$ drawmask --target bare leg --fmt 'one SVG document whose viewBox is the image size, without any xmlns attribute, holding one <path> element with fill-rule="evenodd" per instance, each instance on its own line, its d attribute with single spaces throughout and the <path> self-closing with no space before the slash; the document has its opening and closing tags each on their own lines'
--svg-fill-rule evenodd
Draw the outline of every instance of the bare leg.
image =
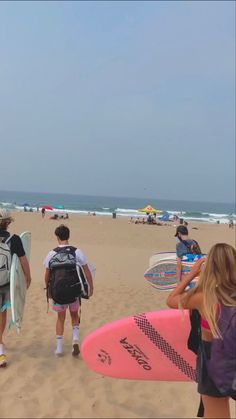
<svg viewBox="0 0 236 419">
<path fill-rule="evenodd" d="M 64 330 L 64 326 L 66 315 L 66 310 L 57 313 L 58 315 L 56 325 L 56 349 L 55 353 L 57 356 L 61 356 L 63 354 L 62 349 L 62 342 Z"/>
<path fill-rule="evenodd" d="M 203 395 L 202 394 L 202 398 L 204 406 L 204 418 L 206 419 L 210 418 L 219 419 L 225 418 L 224 419 L 230 418 L 229 398 L 225 397 L 220 398 Z"/>
<path fill-rule="evenodd" d="M 70 311 L 71 319 L 72 327 L 77 326 L 79 326 L 79 316 L 78 311 Z"/>
<path fill-rule="evenodd" d="M 5 312 L 0 312 L 0 344 L 3 344 L 3 334 L 6 326 L 7 316 L 7 310 L 3 311 Z"/>
<path fill-rule="evenodd" d="M 4 353 L 3 342 L 3 334 L 6 326 L 7 314 L 7 310 L 3 311 L 5 312 L 0 312 L 0 343 L 1 347 L 0 358 L 0 367 L 6 367 L 7 363 L 6 357 Z"/>
<path fill-rule="evenodd" d="M 64 330 L 64 326 L 66 315 L 66 310 L 58 313 L 57 313 L 58 315 L 56 325 L 56 335 L 59 336 L 63 336 Z"/>
<path fill-rule="evenodd" d="M 74 356 L 78 356 L 80 352 L 79 345 L 79 323 L 80 321 L 78 311 L 70 311 L 71 319 L 71 320 L 73 331 L 72 354 Z"/>
</svg>

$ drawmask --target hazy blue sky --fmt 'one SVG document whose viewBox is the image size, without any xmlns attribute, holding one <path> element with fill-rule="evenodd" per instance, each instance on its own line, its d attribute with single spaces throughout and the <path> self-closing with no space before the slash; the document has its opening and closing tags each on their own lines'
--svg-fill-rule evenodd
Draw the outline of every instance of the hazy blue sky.
<svg viewBox="0 0 236 419">
<path fill-rule="evenodd" d="M 0 2 L 0 140 L 1 144 L 0 189 L 48 192 L 63 192 L 83 194 L 233 202 L 235 187 L 235 1 L 180 1 L 166 2 L 131 1 L 75 2 L 27 2 Z"/>
</svg>

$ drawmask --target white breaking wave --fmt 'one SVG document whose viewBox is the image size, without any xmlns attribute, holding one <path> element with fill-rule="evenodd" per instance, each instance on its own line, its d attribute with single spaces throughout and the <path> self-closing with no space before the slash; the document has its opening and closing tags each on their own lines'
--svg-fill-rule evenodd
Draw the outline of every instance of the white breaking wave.
<svg viewBox="0 0 236 419">
<path fill-rule="evenodd" d="M 131 213 L 142 214 L 142 213 L 135 209 L 126 209 L 118 208 L 117 207 L 116 212 L 123 213 L 129 213 L 129 214 Z"/>
<path fill-rule="evenodd" d="M 195 222 L 214 223 L 227 224 L 231 218 L 236 223 L 236 214 L 218 213 L 212 213 L 196 211 L 193 215 L 187 213 L 187 211 L 163 210 L 158 216 L 157 218 L 161 217 L 163 213 L 168 212 L 171 220 L 175 214 L 176 215 L 181 218 L 189 222 Z M 66 209 L 56 209 L 56 208 L 51 211 L 47 211 L 47 214 L 60 213 L 76 214 L 87 215 L 88 213 L 93 214 L 93 212 L 100 216 L 106 216 L 110 217 L 113 215 L 113 210 L 107 207 L 103 207 L 101 210 L 72 209 L 64 208 Z M 146 218 L 146 214 L 138 211 L 138 209 L 116 208 L 114 211 L 115 212 L 117 217 L 123 217 Z M 8 202 L 2 202 L 0 205 L 2 207 L 7 207 L 12 210 L 20 211 L 24 211 L 23 205 L 16 205 L 12 203 Z M 35 212 L 41 210 L 41 206 L 36 207 L 35 205 L 30 208 Z"/>
</svg>

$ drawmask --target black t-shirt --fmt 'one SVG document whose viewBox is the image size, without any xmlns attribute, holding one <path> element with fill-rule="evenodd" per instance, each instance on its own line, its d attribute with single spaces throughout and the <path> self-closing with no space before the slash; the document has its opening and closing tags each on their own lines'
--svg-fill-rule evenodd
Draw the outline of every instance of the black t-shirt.
<svg viewBox="0 0 236 419">
<path fill-rule="evenodd" d="M 7 244 L 9 245 L 11 251 L 11 255 L 15 254 L 19 257 L 25 256 L 25 253 L 22 242 L 19 236 L 14 234 L 11 237 Z M 3 242 L 8 238 L 10 237 L 10 233 L 8 231 L 0 229 L 0 238 L 3 238 Z"/>
</svg>

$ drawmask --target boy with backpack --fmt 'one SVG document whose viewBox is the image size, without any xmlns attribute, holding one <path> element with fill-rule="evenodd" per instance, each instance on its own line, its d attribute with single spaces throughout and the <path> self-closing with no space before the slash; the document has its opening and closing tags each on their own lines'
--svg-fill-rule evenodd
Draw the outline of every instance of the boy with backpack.
<svg viewBox="0 0 236 419">
<path fill-rule="evenodd" d="M 45 269 L 45 281 L 47 292 L 47 297 L 53 300 L 52 309 L 57 313 L 56 332 L 56 346 L 55 355 L 59 356 L 63 356 L 62 344 L 63 340 L 64 326 L 67 308 L 69 308 L 72 326 L 72 356 L 78 356 L 80 352 L 79 345 L 79 329 L 81 305 L 81 298 L 88 298 L 92 296 L 93 292 L 93 281 L 86 257 L 81 250 L 68 244 L 69 243 L 70 231 L 68 227 L 63 224 L 56 228 L 55 233 L 59 246 L 49 252 L 44 262 Z"/>
<path fill-rule="evenodd" d="M 0 368 L 7 366 L 7 360 L 4 349 L 3 338 L 3 334 L 6 326 L 7 318 L 7 309 L 10 305 L 10 275 L 11 259 L 14 253 L 18 256 L 24 273 L 28 289 L 31 282 L 31 277 L 29 264 L 27 259 L 25 253 L 21 240 L 19 236 L 14 234 L 12 236 L 7 230 L 13 219 L 9 210 L 1 208 L 0 211 Z"/>
<path fill-rule="evenodd" d="M 196 240 L 190 239 L 189 239 L 187 226 L 183 225 L 179 225 L 176 230 L 175 238 L 176 236 L 178 240 L 178 242 L 176 245 L 177 263 L 177 267 L 176 272 L 177 282 L 180 282 L 181 278 L 181 262 L 184 255 L 188 255 L 190 257 L 191 253 L 193 255 L 191 259 L 193 260 L 193 261 L 198 259 L 199 257 L 195 255 L 197 255 L 202 253 L 199 245 Z"/>
</svg>

